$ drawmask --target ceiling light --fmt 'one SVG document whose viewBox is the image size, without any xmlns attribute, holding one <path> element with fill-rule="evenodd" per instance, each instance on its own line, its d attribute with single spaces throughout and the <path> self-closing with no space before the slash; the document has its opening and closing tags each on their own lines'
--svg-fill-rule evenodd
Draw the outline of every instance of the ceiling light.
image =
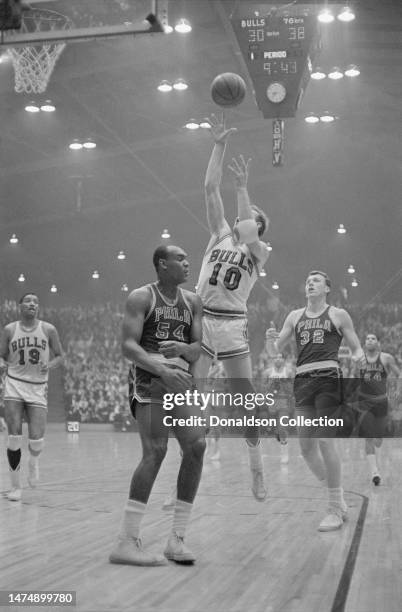
<svg viewBox="0 0 402 612">
<path fill-rule="evenodd" d="M 170 238 L 170 234 L 168 229 L 164 229 L 161 235 L 161 236 L 163 239 L 167 239 Z"/>
<path fill-rule="evenodd" d="M 211 127 L 211 125 L 207 119 L 200 121 L 199 127 L 205 129 L 210 129 Z"/>
<path fill-rule="evenodd" d="M 21 273 L 18 278 L 19 283 L 20 282 L 24 282 L 25 281 L 25 277 L 24 274 Z"/>
<path fill-rule="evenodd" d="M 55 293 L 57 293 L 58 290 L 56 285 L 54 284 L 53 284 L 50 289 L 50 292 Z"/>
<path fill-rule="evenodd" d="M 318 16 L 318 20 L 322 23 L 330 23 L 334 21 L 334 17 L 332 13 L 327 9 L 321 11 Z"/>
<path fill-rule="evenodd" d="M 157 89 L 161 92 L 168 92 L 172 91 L 172 86 L 167 80 L 163 80 L 158 86 Z"/>
<path fill-rule="evenodd" d="M 200 124 L 195 121 L 194 119 L 190 119 L 185 125 L 185 129 L 186 128 L 190 130 L 195 130 L 199 129 L 200 125 Z"/>
<path fill-rule="evenodd" d="M 163 26 L 164 28 L 164 32 L 169 34 L 173 32 L 173 27 L 170 25 L 168 24 Z"/>
<path fill-rule="evenodd" d="M 349 22 L 354 20 L 355 19 L 355 15 L 353 11 L 348 7 L 344 7 L 341 12 L 337 15 L 338 20 L 345 22 Z"/>
<path fill-rule="evenodd" d="M 311 74 L 311 78 L 315 80 L 321 80 L 326 78 L 326 76 L 327 76 L 325 72 L 323 72 L 321 68 L 317 67 Z"/>
<path fill-rule="evenodd" d="M 356 65 L 350 64 L 345 71 L 345 76 L 351 77 L 355 77 L 359 75 L 360 73 L 360 71 Z"/>
<path fill-rule="evenodd" d="M 40 106 L 40 110 L 44 112 L 54 112 L 56 109 L 55 105 L 49 100 L 47 100 Z"/>
<path fill-rule="evenodd" d="M 27 112 L 34 113 L 40 112 L 40 107 L 34 102 L 29 102 L 25 107 L 25 109 Z"/>
<path fill-rule="evenodd" d="M 17 244 L 19 241 L 16 235 L 17 234 L 12 234 L 11 238 L 9 240 L 10 243 L 13 244 Z"/>
<path fill-rule="evenodd" d="M 188 20 L 183 18 L 179 20 L 179 21 L 175 26 L 174 28 L 176 32 L 181 33 L 186 33 L 191 32 L 192 28 Z"/>
<path fill-rule="evenodd" d="M 267 249 L 270 253 L 272 250 L 272 244 L 271 246 L 270 242 L 265 243 L 267 244 Z"/>
<path fill-rule="evenodd" d="M 277 281 L 274 281 L 272 285 L 272 289 L 274 290 L 278 290 L 279 288 L 279 283 L 278 285 Z"/>
<path fill-rule="evenodd" d="M 347 270 L 349 274 L 353 274 L 355 273 L 355 269 L 353 265 L 349 265 L 348 269 Z"/>
<path fill-rule="evenodd" d="M 314 113 L 310 113 L 304 118 L 305 122 L 312 124 L 318 123 L 319 121 L 319 117 Z"/>
<path fill-rule="evenodd" d="M 122 285 L 121 290 L 123 292 L 128 292 L 128 287 L 126 283 Z"/>
<path fill-rule="evenodd" d="M 358 282 L 356 278 L 354 278 L 351 283 L 352 288 L 353 287 L 357 287 L 359 283 Z"/>
<path fill-rule="evenodd" d="M 266 275 L 266 271 L 262 268 L 259 273 L 260 278 L 261 277 L 265 277 Z"/>
<path fill-rule="evenodd" d="M 338 80 L 342 78 L 343 78 L 344 75 L 343 74 L 338 67 L 334 67 L 328 74 L 328 78 L 332 79 L 333 80 Z"/>
<path fill-rule="evenodd" d="M 321 115 L 320 116 L 320 121 L 324 123 L 329 123 L 334 121 L 336 117 L 327 111 Z"/>
<path fill-rule="evenodd" d="M 96 269 L 92 274 L 92 278 L 95 279 L 99 279 L 100 276 L 98 271 Z"/>
<path fill-rule="evenodd" d="M 72 150 L 79 150 L 83 148 L 83 145 L 77 140 L 79 139 L 74 139 L 74 140 L 71 144 L 70 142 L 69 148 Z"/>
<path fill-rule="evenodd" d="M 188 85 L 185 81 L 184 79 L 180 78 L 173 83 L 173 88 L 178 91 L 184 91 L 188 89 Z"/>
<path fill-rule="evenodd" d="M 346 232 L 346 227 L 345 229 L 344 224 L 340 224 L 337 230 L 338 233 L 341 234 L 345 234 Z"/>
<path fill-rule="evenodd" d="M 83 144 L 82 146 L 86 149 L 92 149 L 96 148 L 97 145 L 96 144 L 91 138 L 87 138 Z"/>
<path fill-rule="evenodd" d="M 118 256 L 117 254 L 117 259 L 122 260 L 123 260 L 127 257 L 126 256 L 123 250 L 119 251 Z"/>
</svg>

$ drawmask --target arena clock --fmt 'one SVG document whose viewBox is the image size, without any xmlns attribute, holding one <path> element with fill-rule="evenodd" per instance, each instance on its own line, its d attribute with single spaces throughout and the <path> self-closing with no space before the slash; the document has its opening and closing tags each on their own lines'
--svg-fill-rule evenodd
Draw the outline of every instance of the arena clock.
<svg viewBox="0 0 402 612">
<path fill-rule="evenodd" d="M 253 84 L 257 103 L 266 118 L 281 118 L 294 116 L 303 91 L 308 83 L 314 56 L 319 47 L 319 35 L 316 11 L 311 4 L 283 5 L 261 4 L 240 1 L 231 18 L 231 23 Z"/>
</svg>

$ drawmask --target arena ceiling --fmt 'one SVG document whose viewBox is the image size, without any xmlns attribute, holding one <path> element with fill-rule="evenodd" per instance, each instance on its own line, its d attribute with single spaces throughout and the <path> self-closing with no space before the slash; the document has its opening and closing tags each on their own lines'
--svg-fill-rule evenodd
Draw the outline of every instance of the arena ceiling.
<svg viewBox="0 0 402 612">
<path fill-rule="evenodd" d="M 45 95 L 35 96 L 14 93 L 14 73 L 10 61 L 0 64 L 0 245 L 2 260 L 0 275 L 3 297 L 14 297 L 26 288 L 40 292 L 44 301 L 88 300 L 121 297 L 120 288 L 125 281 L 131 289 L 154 278 L 151 257 L 164 227 L 169 229 L 172 241 L 187 249 L 193 270 L 188 287 L 194 287 L 208 236 L 203 197 L 203 178 L 213 142 L 205 129 L 191 132 L 182 127 L 189 118 L 200 119 L 219 109 L 210 100 L 210 83 L 218 73 L 232 71 L 247 77 L 227 19 L 236 2 L 229 0 L 169 0 L 169 22 L 184 15 L 193 25 L 191 34 L 123 36 L 67 44 L 54 70 Z M 227 112 L 227 122 L 239 128 L 231 140 L 227 158 L 239 153 L 253 158 L 249 185 L 251 197 L 265 209 L 272 220 L 268 238 L 273 247 L 266 277 L 260 281 L 270 293 L 273 279 L 279 282 L 284 299 L 299 300 L 301 281 L 311 267 L 328 270 L 336 285 L 348 287 L 350 300 L 366 302 L 379 293 L 385 301 L 402 301 L 401 258 L 402 5 L 399 0 L 363 0 L 353 3 L 357 20 L 344 26 L 343 34 L 324 33 L 321 63 L 329 66 L 354 63 L 362 70 L 359 77 L 338 82 L 310 82 L 296 117 L 285 121 L 285 155 L 283 167 L 272 167 L 272 122 L 263 119 L 249 91 L 243 104 Z M 33 4 L 68 14 L 76 7 L 90 7 L 91 0 L 50 0 Z M 23 109 L 28 100 L 52 99 L 58 109 L 52 114 L 29 114 Z M 333 111 L 339 119 L 331 125 L 308 125 L 302 120 L 309 111 Z M 181 93 L 162 94 L 155 89 L 161 80 L 187 79 L 190 89 Z M 222 189 L 229 220 L 235 217 L 235 198 L 230 176 L 225 172 Z M 132 0 L 96 0 L 106 14 L 138 4 Z M 72 151 L 67 148 L 73 138 L 94 138 L 98 148 L 90 151 Z M 353 263 L 360 286 L 352 290 L 346 268 Z M 13 246 L 8 242 L 12 232 L 17 234 L 21 243 Z M 349 230 L 343 237 L 335 232 L 340 222 Z M 48 294 L 52 282 L 59 287 L 58 297 Z M 24 288 L 16 280 L 21 271 L 27 277 Z M 126 252 L 126 261 L 116 260 L 120 249 Z M 99 269 L 100 279 L 94 282 L 90 273 Z"/>
</svg>

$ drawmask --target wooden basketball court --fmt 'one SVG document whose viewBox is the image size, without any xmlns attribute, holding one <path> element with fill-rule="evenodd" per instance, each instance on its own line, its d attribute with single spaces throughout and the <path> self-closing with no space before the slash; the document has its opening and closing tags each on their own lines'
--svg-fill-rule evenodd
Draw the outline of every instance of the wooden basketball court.
<svg viewBox="0 0 402 612">
<path fill-rule="evenodd" d="M 280 445 L 273 439 L 264 439 L 264 459 L 269 496 L 265 503 L 256 503 L 249 489 L 249 476 L 245 443 L 239 439 L 223 439 L 220 462 L 206 459 L 200 488 L 186 541 L 198 556 L 195 566 L 169 565 L 165 567 L 145 568 L 109 564 L 108 556 L 118 531 L 132 470 L 140 455 L 138 434 L 116 433 L 105 427 L 92 426 L 78 434 L 67 434 L 60 424 L 50 424 L 41 464 L 41 486 L 35 490 L 24 488 L 22 502 L 9 502 L 5 496 L 8 486 L 4 435 L 1 461 L 0 590 L 74 590 L 77 595 L 76 611 L 116 612 L 127 610 L 138 612 L 366 612 L 402 612 L 402 514 L 400 510 L 402 500 L 401 449 L 399 440 L 385 440 L 382 461 L 383 483 L 375 489 L 369 479 L 361 440 L 341 441 L 346 498 L 350 508 L 350 518 L 341 531 L 321 534 L 316 529 L 326 507 L 324 491 L 318 486 L 299 455 L 297 440 L 291 439 L 289 465 L 280 465 Z M 161 509 L 164 498 L 171 490 L 179 464 L 178 445 L 171 439 L 168 454 L 157 481 L 143 526 L 142 537 L 145 546 L 160 552 L 164 549 L 173 515 Z M 12 610 L 26 610 L 27 606 L 12 606 Z M 24 445 L 23 468 L 28 460 Z"/>
</svg>

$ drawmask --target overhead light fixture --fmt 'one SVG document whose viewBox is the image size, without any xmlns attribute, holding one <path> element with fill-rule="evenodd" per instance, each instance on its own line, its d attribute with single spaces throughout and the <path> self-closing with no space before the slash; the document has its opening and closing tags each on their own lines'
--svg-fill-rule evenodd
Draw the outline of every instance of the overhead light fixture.
<svg viewBox="0 0 402 612">
<path fill-rule="evenodd" d="M 50 289 L 50 292 L 53 293 L 57 293 L 58 290 L 56 285 L 54 284 L 53 284 Z"/>
<path fill-rule="evenodd" d="M 178 91 L 184 91 L 188 89 L 188 85 L 184 79 L 180 78 L 173 83 L 173 88 Z"/>
<path fill-rule="evenodd" d="M 269 241 L 268 243 L 267 241 L 267 249 L 270 253 L 272 250 L 272 246 Z"/>
<path fill-rule="evenodd" d="M 164 32 L 169 34 L 173 32 L 173 27 L 170 25 L 168 24 L 163 26 L 164 28 Z"/>
<path fill-rule="evenodd" d="M 97 145 L 96 144 L 91 138 L 87 138 L 83 144 L 82 143 L 83 148 L 88 149 L 92 149 L 96 148 Z"/>
<path fill-rule="evenodd" d="M 163 239 L 167 239 L 171 237 L 168 229 L 164 229 L 161 235 L 161 236 Z"/>
<path fill-rule="evenodd" d="M 358 67 L 356 65 L 352 64 L 348 66 L 344 73 L 346 77 L 355 77 L 359 75 L 360 75 L 360 71 Z"/>
<path fill-rule="evenodd" d="M 355 14 L 350 8 L 350 7 L 345 6 L 337 16 L 337 19 L 343 22 L 349 22 L 354 20 L 355 18 Z"/>
<path fill-rule="evenodd" d="M 19 240 L 15 233 L 10 237 L 9 242 L 12 244 L 16 244 L 20 241 Z"/>
<path fill-rule="evenodd" d="M 123 250 L 119 251 L 119 252 L 117 256 L 117 259 L 121 260 L 125 260 L 126 256 Z"/>
<path fill-rule="evenodd" d="M 351 280 L 351 286 L 353 287 L 357 287 L 359 283 L 358 282 L 356 278 L 353 278 L 352 282 Z"/>
<path fill-rule="evenodd" d="M 312 124 L 318 123 L 319 122 L 319 118 L 316 114 L 311 112 L 304 118 L 305 122 Z"/>
<path fill-rule="evenodd" d="M 338 80 L 344 77 L 343 73 L 338 67 L 334 67 L 328 74 L 328 78 L 329 78 L 333 80 Z"/>
<path fill-rule="evenodd" d="M 265 277 L 266 275 L 266 270 L 265 272 L 264 268 L 262 268 L 259 273 L 260 278 L 261 277 Z"/>
<path fill-rule="evenodd" d="M 18 282 L 23 282 L 25 281 L 25 277 L 24 274 L 21 273 L 18 278 Z"/>
<path fill-rule="evenodd" d="M 47 100 L 40 106 L 40 110 L 44 112 L 54 112 L 56 109 L 55 105 L 50 101 L 52 100 Z"/>
<path fill-rule="evenodd" d="M 279 288 L 279 283 L 278 285 L 277 281 L 274 281 L 272 285 L 272 289 L 274 290 L 278 290 Z"/>
<path fill-rule="evenodd" d="M 333 115 L 327 111 L 321 115 L 320 116 L 319 118 L 321 122 L 326 123 L 330 123 L 334 121 L 335 120 L 335 116 Z"/>
<path fill-rule="evenodd" d="M 74 139 L 72 143 L 70 143 L 69 148 L 72 150 L 79 150 L 83 148 L 82 142 L 81 144 L 78 139 Z"/>
<path fill-rule="evenodd" d="M 311 74 L 311 78 L 315 80 L 320 80 L 325 79 L 327 75 L 326 74 L 320 67 L 317 67 Z"/>
<path fill-rule="evenodd" d="M 337 231 L 340 234 L 344 234 L 346 233 L 346 229 L 344 225 L 345 224 L 339 224 L 339 228 L 338 226 Z"/>
<path fill-rule="evenodd" d="M 167 80 L 163 80 L 158 86 L 157 89 L 161 92 L 168 92 L 172 91 L 172 85 Z"/>
<path fill-rule="evenodd" d="M 100 276 L 98 271 L 96 269 L 92 274 L 92 278 L 95 279 L 99 279 Z"/>
<path fill-rule="evenodd" d="M 25 109 L 27 112 L 34 113 L 40 112 L 40 108 L 37 103 L 36 103 L 32 101 L 25 106 Z"/>
<path fill-rule="evenodd" d="M 349 265 L 348 269 L 347 270 L 349 274 L 353 274 L 355 273 L 355 269 L 353 265 Z"/>
<path fill-rule="evenodd" d="M 192 28 L 188 20 L 183 18 L 179 20 L 179 21 L 175 26 L 174 28 L 176 32 L 181 33 L 187 33 L 191 32 Z"/>
<path fill-rule="evenodd" d="M 124 292 L 128 292 L 128 287 L 126 283 L 124 283 L 121 288 L 121 291 Z"/>
<path fill-rule="evenodd" d="M 199 124 L 200 128 L 205 129 L 210 129 L 211 127 L 211 125 L 207 119 L 203 119 Z"/>
<path fill-rule="evenodd" d="M 318 16 L 318 20 L 322 23 L 326 23 L 324 24 L 330 23 L 334 21 L 334 17 L 332 13 L 327 9 L 325 9 L 321 11 Z"/>
<path fill-rule="evenodd" d="M 185 128 L 191 130 L 196 130 L 200 128 L 200 124 L 193 119 L 191 119 L 185 124 Z"/>
</svg>

